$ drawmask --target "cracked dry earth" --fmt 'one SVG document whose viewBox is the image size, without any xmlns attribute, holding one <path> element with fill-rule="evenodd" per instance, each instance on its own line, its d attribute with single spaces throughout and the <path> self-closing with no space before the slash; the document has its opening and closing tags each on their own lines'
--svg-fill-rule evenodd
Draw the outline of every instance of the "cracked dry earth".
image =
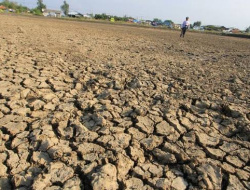
<svg viewBox="0 0 250 190">
<path fill-rule="evenodd" d="M 0 15 L 0 165 L 0 189 L 5 190 L 12 189 L 27 190 L 92 189 L 97 190 L 134 189 L 145 190 L 162 189 L 185 190 L 199 190 L 203 189 L 216 190 L 250 189 L 250 72 L 250 40 L 187 32 L 186 39 L 180 39 L 178 31 L 139 28 L 92 23 L 82 23 L 40 18 L 34 18 L 6 15 Z"/>
</svg>

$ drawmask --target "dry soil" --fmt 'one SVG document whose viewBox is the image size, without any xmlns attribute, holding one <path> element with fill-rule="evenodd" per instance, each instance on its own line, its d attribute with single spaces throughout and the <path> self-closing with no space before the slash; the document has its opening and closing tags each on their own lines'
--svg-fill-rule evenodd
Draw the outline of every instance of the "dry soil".
<svg viewBox="0 0 250 190">
<path fill-rule="evenodd" d="M 163 189 L 187 190 L 213 189 L 217 190 L 250 189 L 250 40 L 237 38 L 187 32 L 185 39 L 179 37 L 179 31 L 141 28 L 95 23 L 65 21 L 61 20 L 7 15 L 0 14 L 0 171 L 0 189 L 38 190 L 81 189 L 107 190 L 124 189 L 138 189 L 142 190 Z"/>
</svg>

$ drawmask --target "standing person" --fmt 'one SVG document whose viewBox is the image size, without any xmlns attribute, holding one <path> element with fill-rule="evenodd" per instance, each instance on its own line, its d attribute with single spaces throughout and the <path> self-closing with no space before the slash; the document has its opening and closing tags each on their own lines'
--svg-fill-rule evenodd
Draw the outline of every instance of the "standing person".
<svg viewBox="0 0 250 190">
<path fill-rule="evenodd" d="M 184 38 L 186 31 L 190 25 L 189 18 L 190 17 L 186 17 L 186 19 L 183 23 L 181 29 L 182 29 L 180 37 L 184 36 L 182 37 Z"/>
</svg>

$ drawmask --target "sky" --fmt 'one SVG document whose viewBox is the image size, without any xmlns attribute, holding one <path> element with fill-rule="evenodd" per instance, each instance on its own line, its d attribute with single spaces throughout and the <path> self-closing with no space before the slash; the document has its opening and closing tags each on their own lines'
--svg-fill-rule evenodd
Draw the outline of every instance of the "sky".
<svg viewBox="0 0 250 190">
<path fill-rule="evenodd" d="M 104 13 L 112 15 L 122 16 L 127 15 L 139 19 L 147 19 L 151 20 L 154 18 L 158 18 L 164 20 L 171 20 L 176 23 L 182 23 L 186 16 L 190 16 L 190 22 L 201 21 L 203 25 L 222 25 L 228 27 L 235 27 L 243 30 L 250 26 L 250 0 L 67 0 L 67 2 L 70 6 L 70 11 L 77 11 L 83 13 L 92 13 L 97 14 Z M 43 0 L 44 4 L 46 4 L 48 9 L 60 9 L 60 7 L 63 3 L 63 0 Z M 11 0 L 31 8 L 36 7 L 36 0 Z"/>
</svg>

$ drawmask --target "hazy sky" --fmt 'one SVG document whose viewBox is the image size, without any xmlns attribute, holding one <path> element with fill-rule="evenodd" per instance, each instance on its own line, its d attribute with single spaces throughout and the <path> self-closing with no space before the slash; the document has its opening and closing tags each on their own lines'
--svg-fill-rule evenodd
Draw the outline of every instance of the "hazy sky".
<svg viewBox="0 0 250 190">
<path fill-rule="evenodd" d="M 139 19 L 148 19 L 159 18 L 163 20 L 171 19 L 176 23 L 181 23 L 187 15 L 190 17 L 192 23 L 196 21 L 202 21 L 203 25 L 213 24 L 214 25 L 223 25 L 227 27 L 237 27 L 241 29 L 246 29 L 246 27 L 250 26 L 250 0 L 67 0 L 70 6 L 70 10 L 78 11 L 84 13 L 104 13 L 116 15 L 121 16 L 127 15 L 128 16 L 132 16 Z M 44 2 L 47 6 L 47 8 L 55 9 L 59 9 L 63 2 L 63 0 L 44 0 Z M 29 7 L 35 7 L 37 0 L 13 0 Z"/>
</svg>

